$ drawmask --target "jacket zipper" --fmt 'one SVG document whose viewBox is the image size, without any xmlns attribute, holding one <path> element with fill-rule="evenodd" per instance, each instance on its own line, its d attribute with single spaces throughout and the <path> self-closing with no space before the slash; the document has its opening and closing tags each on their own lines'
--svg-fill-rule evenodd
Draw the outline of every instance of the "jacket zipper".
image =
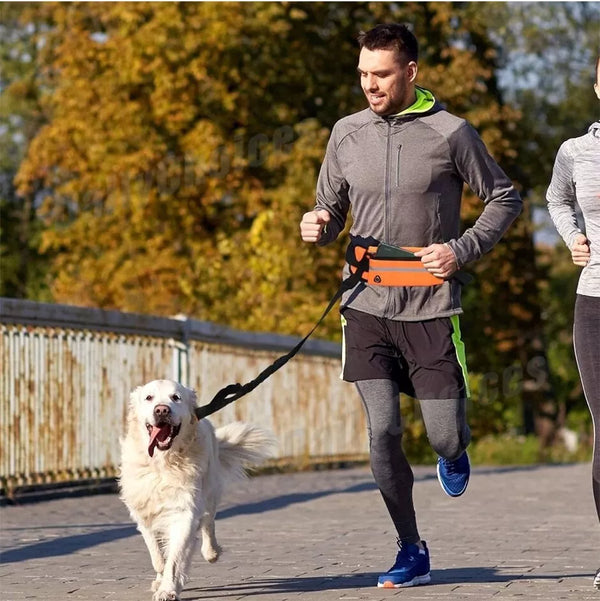
<svg viewBox="0 0 600 601">
<path fill-rule="evenodd" d="M 390 165 L 391 161 L 391 140 L 392 142 L 391 131 L 392 127 L 390 122 L 388 121 L 387 137 L 386 160 L 386 170 L 384 194 L 384 242 L 390 243 L 391 239 L 390 232 L 390 212 L 391 194 L 390 187 L 391 169 Z M 392 287 L 387 287 L 387 298 L 384 313 L 384 317 L 386 317 L 393 314 L 393 309 L 391 306 L 393 297 L 391 293 Z"/>
<path fill-rule="evenodd" d="M 385 239 L 382 241 L 389 243 L 391 239 L 390 232 L 390 227 L 389 223 L 390 219 L 390 186 L 391 170 L 390 166 L 391 158 L 390 159 L 391 151 L 391 125 L 388 120 L 386 159 L 386 172 L 384 194 L 384 233 Z"/>
</svg>

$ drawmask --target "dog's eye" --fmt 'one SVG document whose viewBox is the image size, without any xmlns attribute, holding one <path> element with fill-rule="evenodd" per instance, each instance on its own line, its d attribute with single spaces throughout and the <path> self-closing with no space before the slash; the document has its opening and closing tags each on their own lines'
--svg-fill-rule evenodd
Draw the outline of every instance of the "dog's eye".
<svg viewBox="0 0 600 601">
<path fill-rule="evenodd" d="M 173 401 L 179 401 L 181 400 L 181 396 L 179 394 L 175 393 L 171 397 Z"/>
<path fill-rule="evenodd" d="M 154 400 L 153 399 L 153 395 L 147 395 L 145 400 L 150 401 Z"/>
</svg>

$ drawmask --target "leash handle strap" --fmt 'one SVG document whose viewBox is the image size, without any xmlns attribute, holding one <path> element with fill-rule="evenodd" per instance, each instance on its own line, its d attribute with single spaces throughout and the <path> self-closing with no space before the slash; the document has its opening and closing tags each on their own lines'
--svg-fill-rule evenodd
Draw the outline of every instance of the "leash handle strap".
<svg viewBox="0 0 600 601">
<path fill-rule="evenodd" d="M 286 364 L 289 360 L 295 356 L 307 340 L 322 322 L 345 291 L 352 288 L 361 281 L 363 272 L 368 268 L 368 258 L 359 261 L 356 271 L 343 281 L 324 311 L 320 318 L 307 335 L 302 339 L 287 353 L 278 358 L 254 379 L 243 385 L 238 383 L 229 385 L 221 389 L 208 404 L 195 409 L 195 413 L 198 419 L 202 419 L 221 409 L 252 391 L 267 378 Z"/>
</svg>

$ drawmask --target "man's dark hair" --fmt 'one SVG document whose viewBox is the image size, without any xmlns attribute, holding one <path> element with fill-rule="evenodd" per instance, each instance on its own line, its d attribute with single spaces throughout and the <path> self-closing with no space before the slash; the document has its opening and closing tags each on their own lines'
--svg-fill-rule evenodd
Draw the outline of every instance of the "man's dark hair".
<svg viewBox="0 0 600 601">
<path fill-rule="evenodd" d="M 366 32 L 360 32 L 358 38 L 358 42 L 361 49 L 366 48 L 369 50 L 387 50 L 394 49 L 398 52 L 399 56 L 404 58 L 409 62 L 411 61 L 418 62 L 418 43 L 413 33 L 403 24 L 392 23 L 390 24 L 380 24 Z"/>
</svg>

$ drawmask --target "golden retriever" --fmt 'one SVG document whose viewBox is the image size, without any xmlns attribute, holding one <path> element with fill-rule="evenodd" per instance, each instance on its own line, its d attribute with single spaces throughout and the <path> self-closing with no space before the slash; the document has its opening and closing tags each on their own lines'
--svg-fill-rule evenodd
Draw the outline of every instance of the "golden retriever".
<svg viewBox="0 0 600 601">
<path fill-rule="evenodd" d="M 121 496 L 148 548 L 156 577 L 152 585 L 153 601 L 177 601 L 186 580 L 199 529 L 202 537 L 201 554 L 209 562 L 217 561 L 220 551 L 215 535 L 215 516 L 225 482 L 245 476 L 244 466 L 259 463 L 269 456 L 275 440 L 269 432 L 247 424 L 236 422 L 217 429 L 206 419 L 198 420 L 195 414 L 196 396 L 194 391 L 172 380 L 156 380 L 137 388 L 131 393 L 126 434 L 121 443 L 121 465 L 119 481 Z"/>
</svg>

